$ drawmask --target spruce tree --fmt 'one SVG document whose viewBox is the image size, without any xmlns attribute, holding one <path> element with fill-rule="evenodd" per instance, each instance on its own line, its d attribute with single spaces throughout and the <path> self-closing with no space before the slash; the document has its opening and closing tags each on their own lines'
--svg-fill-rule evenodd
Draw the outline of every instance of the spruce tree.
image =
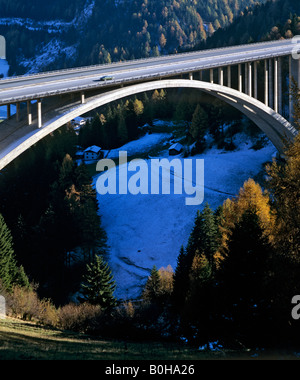
<svg viewBox="0 0 300 380">
<path fill-rule="evenodd" d="M 248 209 L 243 214 L 240 221 L 234 227 L 228 242 L 226 259 L 222 262 L 220 274 L 220 283 L 223 295 L 220 301 L 223 306 L 222 310 L 225 316 L 236 326 L 240 329 L 249 329 L 259 327 L 258 322 L 262 320 L 266 311 L 270 306 L 271 302 L 268 298 L 268 286 L 270 267 L 270 259 L 272 256 L 272 247 L 267 236 L 265 234 L 260 222 L 259 217 L 255 211 Z"/>
<path fill-rule="evenodd" d="M 198 104 L 193 115 L 190 130 L 190 132 L 194 140 L 202 141 L 206 132 L 208 128 L 208 118 L 207 114 L 203 108 L 199 105 Z"/>
<path fill-rule="evenodd" d="M 160 296 L 161 285 L 160 276 L 159 272 L 156 266 L 153 266 L 151 273 L 147 281 L 143 294 L 143 299 L 152 302 L 154 302 L 158 300 Z"/>
<path fill-rule="evenodd" d="M 114 297 L 114 293 L 116 286 L 113 276 L 110 269 L 108 265 L 101 256 L 95 255 L 94 262 L 87 265 L 87 271 L 83 278 L 83 282 L 81 288 L 81 292 L 83 296 L 83 300 L 93 305 L 98 305 L 104 310 L 110 309 L 116 305 L 116 298 Z"/>
<path fill-rule="evenodd" d="M 25 274 L 23 267 L 19 268 L 16 261 L 13 245 L 13 239 L 10 231 L 3 217 L 0 213 L 0 279 L 2 284 L 6 290 L 10 290 L 15 285 L 25 286 L 29 286 L 29 282 L 27 277 Z"/>
</svg>

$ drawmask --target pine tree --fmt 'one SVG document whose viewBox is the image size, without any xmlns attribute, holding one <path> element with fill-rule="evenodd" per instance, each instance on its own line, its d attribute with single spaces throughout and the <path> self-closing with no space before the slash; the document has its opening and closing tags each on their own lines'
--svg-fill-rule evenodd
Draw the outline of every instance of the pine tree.
<svg viewBox="0 0 300 380">
<path fill-rule="evenodd" d="M 83 279 L 83 282 L 81 287 L 81 291 L 83 295 L 83 300 L 88 302 L 94 305 L 100 305 L 103 310 L 112 309 L 116 304 L 116 298 L 114 297 L 114 293 L 116 286 L 110 269 L 108 265 L 101 256 L 96 255 L 93 263 L 87 265 L 87 271 Z"/>
<path fill-rule="evenodd" d="M 143 299 L 152 302 L 157 301 L 160 295 L 161 286 L 160 281 L 160 275 L 158 270 L 156 266 L 153 266 L 150 276 L 149 276 L 143 292 Z"/>
<path fill-rule="evenodd" d="M 232 230 L 227 248 L 227 254 L 225 259 L 222 263 L 220 274 L 220 281 L 223 296 L 221 300 L 223 312 L 226 316 L 240 327 L 247 329 L 256 328 L 255 324 L 265 316 L 265 312 L 272 302 L 268 297 L 268 292 L 270 265 L 270 260 L 273 250 L 268 238 L 265 234 L 257 213 L 250 209 L 245 211 L 240 220 L 235 225 Z"/>
<path fill-rule="evenodd" d="M 29 287 L 29 282 L 23 267 L 19 268 L 17 264 L 13 247 L 13 239 L 10 231 L 4 220 L 3 216 L 0 213 L 0 279 L 2 284 L 6 290 L 10 290 L 15 285 L 25 286 Z"/>
<path fill-rule="evenodd" d="M 198 211 L 195 220 L 193 229 L 190 235 L 186 249 L 185 250 L 182 246 L 177 261 L 177 265 L 174 277 L 174 304 L 180 307 L 184 304 L 190 285 L 189 283 L 190 279 L 190 272 L 196 255 L 197 256 L 206 257 L 210 267 L 210 273 L 213 274 L 216 268 L 215 259 L 215 255 L 218 249 L 219 241 L 219 234 L 215 216 L 208 204 L 206 204 L 202 212 Z"/>
<path fill-rule="evenodd" d="M 200 142 L 202 141 L 208 128 L 208 118 L 207 114 L 203 108 L 199 105 L 198 104 L 193 115 L 190 129 L 190 133 L 194 140 L 196 140 Z"/>
</svg>

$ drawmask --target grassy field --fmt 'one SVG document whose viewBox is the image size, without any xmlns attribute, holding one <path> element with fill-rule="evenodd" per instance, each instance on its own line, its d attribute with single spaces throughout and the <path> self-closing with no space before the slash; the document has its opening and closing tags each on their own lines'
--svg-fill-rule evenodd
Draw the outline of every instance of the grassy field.
<svg viewBox="0 0 300 380">
<path fill-rule="evenodd" d="M 82 334 L 45 328 L 35 324 L 14 319 L 9 318 L 5 320 L 0 320 L 0 360 L 178 360 L 220 360 L 243 359 L 269 359 L 273 360 L 282 359 L 300 359 L 297 353 L 289 351 L 274 352 L 258 351 L 233 351 L 229 350 L 215 351 L 201 351 L 184 346 L 170 343 L 154 342 L 140 342 L 142 343 L 98 339 Z"/>
<path fill-rule="evenodd" d="M 152 343 L 138 343 L 118 341 L 100 340 L 95 339 L 86 335 L 45 328 L 35 324 L 14 319 L 0 320 L 0 360 L 152 360 L 162 359 L 187 360 L 213 358 L 217 354 L 211 353 L 200 353 L 196 350 L 188 349 L 183 346 L 177 346 L 172 344 Z M 222 353 L 217 355 L 223 357 Z"/>
</svg>

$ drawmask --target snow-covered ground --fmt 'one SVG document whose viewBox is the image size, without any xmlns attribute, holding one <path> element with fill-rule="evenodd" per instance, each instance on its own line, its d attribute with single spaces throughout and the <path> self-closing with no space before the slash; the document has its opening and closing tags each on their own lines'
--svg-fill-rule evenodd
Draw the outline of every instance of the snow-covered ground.
<svg viewBox="0 0 300 380">
<path fill-rule="evenodd" d="M 185 206 L 186 194 L 178 195 L 147 195 L 102 195 L 98 194 L 98 198 L 103 226 L 107 233 L 110 250 L 110 263 L 117 285 L 116 296 L 120 298 L 134 298 L 140 295 L 141 288 L 144 284 L 153 266 L 161 267 L 171 265 L 175 270 L 177 258 L 181 245 L 186 245 L 193 225 L 197 210 L 202 208 L 207 201 L 213 209 L 221 205 L 226 198 L 235 196 L 248 178 L 252 177 L 260 172 L 264 163 L 271 160 L 276 150 L 271 143 L 259 151 L 251 150 L 251 141 L 245 140 L 245 136 L 238 136 L 239 147 L 236 151 L 230 152 L 221 151 L 214 148 L 201 155 L 193 156 L 193 160 L 204 159 L 205 167 L 205 183 L 204 203 L 199 206 Z M 139 151 L 150 144 L 150 139 L 159 140 L 159 134 L 148 135 L 121 148 L 121 150 L 129 149 Z M 96 184 L 99 175 L 94 178 Z"/>
</svg>

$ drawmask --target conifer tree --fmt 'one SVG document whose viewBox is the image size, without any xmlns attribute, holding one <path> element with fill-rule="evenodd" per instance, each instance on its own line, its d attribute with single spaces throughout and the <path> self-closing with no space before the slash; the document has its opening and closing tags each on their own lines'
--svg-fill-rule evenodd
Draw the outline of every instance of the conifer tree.
<svg viewBox="0 0 300 380">
<path fill-rule="evenodd" d="M 203 108 L 198 104 L 193 115 L 190 129 L 190 133 L 194 140 L 196 140 L 200 142 L 202 141 L 208 128 L 208 118 L 207 114 Z"/>
<path fill-rule="evenodd" d="M 270 260 L 273 250 L 268 238 L 265 234 L 258 215 L 254 210 L 248 209 L 243 214 L 241 218 L 234 226 L 227 247 L 227 254 L 225 259 L 222 263 L 220 274 L 220 281 L 222 288 L 223 312 L 232 322 L 249 329 L 255 326 L 259 319 L 263 318 L 266 310 L 270 306 L 271 301 L 268 297 L 268 292 L 270 265 Z"/>
<path fill-rule="evenodd" d="M 0 213 L 0 279 L 2 284 L 7 290 L 11 290 L 13 285 L 29 286 L 28 278 L 25 274 L 23 267 L 18 268 L 13 247 L 13 241 L 11 233 L 9 229 L 4 220 L 3 216 Z"/>
<path fill-rule="evenodd" d="M 149 276 L 143 292 L 143 299 L 151 302 L 155 301 L 159 298 L 160 294 L 160 275 L 158 270 L 156 266 L 153 266 L 150 276 Z"/>
<path fill-rule="evenodd" d="M 114 293 L 116 287 L 114 279 L 110 269 L 108 265 L 101 256 L 95 255 L 94 262 L 87 265 L 87 271 L 83 278 L 83 282 L 81 287 L 81 291 L 83 295 L 83 300 L 88 302 L 94 305 L 99 305 L 103 310 L 110 309 L 116 305 L 116 299 Z"/>
</svg>

